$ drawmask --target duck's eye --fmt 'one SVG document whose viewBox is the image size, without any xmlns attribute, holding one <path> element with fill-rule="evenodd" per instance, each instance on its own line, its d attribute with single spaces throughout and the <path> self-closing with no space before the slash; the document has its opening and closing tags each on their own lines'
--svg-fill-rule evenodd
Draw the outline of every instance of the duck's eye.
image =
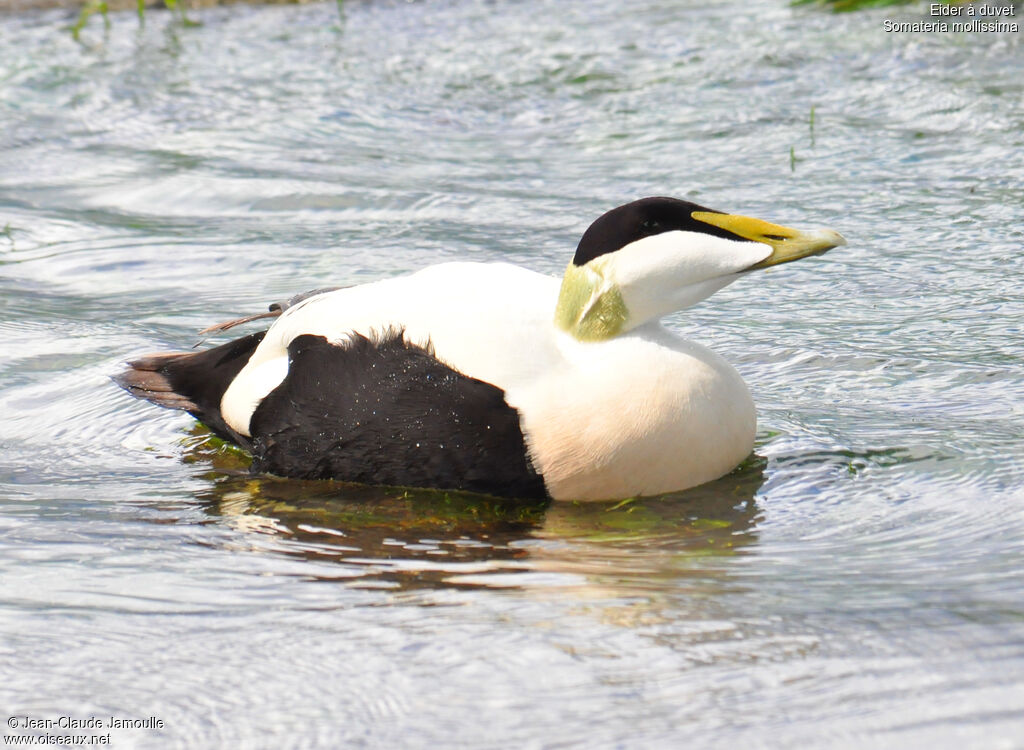
<svg viewBox="0 0 1024 750">
<path fill-rule="evenodd" d="M 647 231 L 651 232 L 655 232 L 660 229 L 660 225 L 658 221 L 651 219 L 647 219 L 642 222 L 642 228 Z"/>
</svg>

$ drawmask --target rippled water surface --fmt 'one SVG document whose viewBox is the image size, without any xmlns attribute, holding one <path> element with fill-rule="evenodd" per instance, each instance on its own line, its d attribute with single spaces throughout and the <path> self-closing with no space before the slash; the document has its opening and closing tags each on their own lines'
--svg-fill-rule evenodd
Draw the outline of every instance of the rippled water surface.
<svg viewBox="0 0 1024 750">
<path fill-rule="evenodd" d="M 159 717 L 163 729 L 113 729 L 114 747 L 1024 747 L 1024 294 L 1024 49 L 1018 34 L 885 34 L 885 18 L 921 18 L 922 9 L 833 15 L 769 0 L 743 2 L 374 2 L 201 11 L 202 27 L 184 28 L 166 13 L 114 14 L 109 32 L 95 19 L 76 45 L 58 12 L 0 18 L 0 709 L 20 717 Z M 723 354 L 742 371 L 760 408 L 756 455 L 729 477 L 687 493 L 623 503 L 524 505 L 478 498 L 249 477 L 243 458 L 213 444 L 191 419 L 131 400 L 107 379 L 128 355 L 192 346 L 199 329 L 308 288 L 371 281 L 449 259 L 504 260 L 559 274 L 586 224 L 609 207 L 646 194 L 668 194 L 797 226 L 835 226 L 850 244 L 825 256 L 745 278 L 669 324 Z"/>
</svg>

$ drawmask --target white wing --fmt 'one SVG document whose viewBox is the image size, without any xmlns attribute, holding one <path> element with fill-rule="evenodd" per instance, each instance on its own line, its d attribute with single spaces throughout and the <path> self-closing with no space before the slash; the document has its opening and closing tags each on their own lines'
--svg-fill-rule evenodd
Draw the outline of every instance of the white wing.
<svg viewBox="0 0 1024 750">
<path fill-rule="evenodd" d="M 282 381 L 287 373 L 287 347 L 295 337 L 310 334 L 340 342 L 357 333 L 368 337 L 394 327 L 404 329 L 406 341 L 423 346 L 430 344 L 437 358 L 462 373 L 507 390 L 527 383 L 537 376 L 559 368 L 561 357 L 552 320 L 561 280 L 506 264 L 451 263 L 433 266 L 411 275 L 320 294 L 290 308 L 275 322 L 245 368 L 236 377 L 222 399 L 221 410 L 229 426 L 248 436 L 248 423 L 259 402 Z"/>
</svg>

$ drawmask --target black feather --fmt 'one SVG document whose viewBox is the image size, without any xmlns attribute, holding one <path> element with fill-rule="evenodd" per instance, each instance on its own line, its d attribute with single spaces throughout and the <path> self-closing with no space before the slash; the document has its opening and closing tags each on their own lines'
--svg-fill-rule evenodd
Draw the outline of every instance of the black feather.
<svg viewBox="0 0 1024 750">
<path fill-rule="evenodd" d="M 509 497 L 546 498 L 543 480 L 530 465 L 517 411 L 506 403 L 502 389 L 459 373 L 436 359 L 429 350 L 406 343 L 400 331 L 391 331 L 377 340 L 355 335 L 343 345 L 332 344 L 322 337 L 302 334 L 290 343 L 288 376 L 261 403 L 250 420 L 255 470 L 298 478 L 330 478 L 370 484 L 456 489 Z"/>
<path fill-rule="evenodd" d="M 258 332 L 211 349 L 198 352 L 153 354 L 127 363 L 129 368 L 112 379 L 132 395 L 164 407 L 187 411 L 205 424 L 218 436 L 248 449 L 252 446 L 247 439 L 230 428 L 221 416 L 220 403 L 225 391 L 247 362 L 266 333 Z"/>
</svg>

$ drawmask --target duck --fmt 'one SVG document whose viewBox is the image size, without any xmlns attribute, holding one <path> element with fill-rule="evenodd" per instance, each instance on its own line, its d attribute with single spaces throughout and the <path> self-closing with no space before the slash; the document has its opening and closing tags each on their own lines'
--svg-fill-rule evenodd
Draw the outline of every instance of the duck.
<svg viewBox="0 0 1024 750">
<path fill-rule="evenodd" d="M 647 197 L 610 209 L 586 228 L 561 279 L 506 263 L 446 262 L 405 275 L 354 286 L 318 289 L 270 306 L 267 312 L 210 327 L 219 332 L 260 318 L 274 318 L 268 328 L 205 350 L 151 354 L 131 360 L 113 380 L 128 392 L 157 406 L 186 411 L 217 435 L 252 454 L 252 472 L 298 479 L 332 479 L 363 484 L 464 491 L 508 498 L 588 501 L 615 500 L 680 491 L 722 477 L 743 462 L 753 451 L 757 420 L 754 401 L 739 372 L 717 353 L 668 329 L 661 319 L 691 307 L 728 285 L 759 270 L 819 255 L 846 242 L 831 229 L 799 230 L 669 197 Z"/>
</svg>

